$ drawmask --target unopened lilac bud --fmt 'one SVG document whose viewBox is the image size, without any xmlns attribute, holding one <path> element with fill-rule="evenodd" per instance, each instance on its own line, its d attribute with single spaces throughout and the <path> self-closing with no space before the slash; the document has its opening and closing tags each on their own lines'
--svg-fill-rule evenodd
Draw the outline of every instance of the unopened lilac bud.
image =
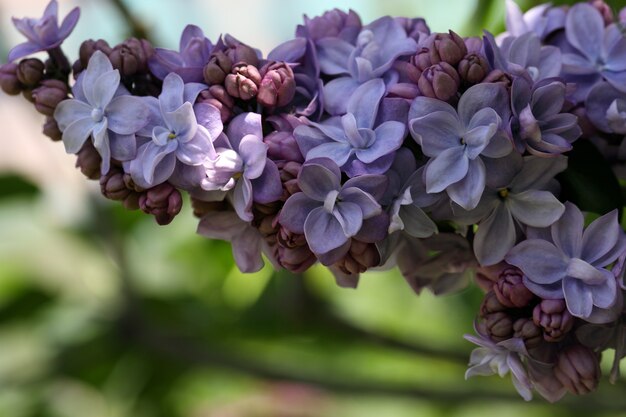
<svg viewBox="0 0 626 417">
<path fill-rule="evenodd" d="M 496 296 L 494 291 L 488 291 L 485 295 L 480 308 L 480 314 L 483 318 L 487 315 L 492 313 L 504 311 L 506 310 L 506 306 L 502 305 Z"/>
<path fill-rule="evenodd" d="M 152 46 L 147 40 L 134 38 L 129 38 L 122 43 L 114 47 L 109 54 L 109 58 L 113 67 L 119 70 L 122 76 L 131 76 L 140 73 L 145 73 L 148 69 L 148 59 L 154 54 L 154 50 Z"/>
<path fill-rule="evenodd" d="M 467 53 L 468 51 L 463 39 L 456 33 L 450 30 L 448 34 L 442 33 L 438 33 L 434 35 L 431 41 L 430 46 L 432 53 L 438 56 L 439 61 L 445 62 L 455 67 Z"/>
<path fill-rule="evenodd" d="M 498 280 L 493 287 L 495 295 L 501 303 L 507 307 L 512 308 L 522 308 L 527 306 L 534 297 L 534 295 L 523 285 L 523 273 L 517 268 L 512 266 L 505 269 L 501 272 Z"/>
<path fill-rule="evenodd" d="M 193 213 L 197 218 L 201 218 L 210 213 L 214 212 L 227 211 L 231 209 L 229 205 L 226 200 L 211 202 L 204 201 L 193 197 L 190 198 Z"/>
<path fill-rule="evenodd" d="M 45 65 L 40 59 L 29 58 L 21 61 L 18 65 L 17 72 L 16 71 L 17 78 L 22 85 L 28 88 L 32 88 L 37 86 L 44 76 Z"/>
<path fill-rule="evenodd" d="M 356 275 L 364 272 L 370 268 L 379 265 L 380 261 L 380 256 L 378 250 L 374 244 L 367 243 L 352 239 L 350 248 L 348 252 L 338 263 L 333 265 L 346 275 Z"/>
<path fill-rule="evenodd" d="M 68 89 L 67 84 L 59 80 L 53 79 L 49 79 L 41 82 L 41 85 L 32 91 L 32 98 L 33 98 L 36 110 L 47 116 L 53 116 L 56 108 L 60 102 L 68 98 Z"/>
<path fill-rule="evenodd" d="M 347 13 L 338 9 L 334 9 L 325 12 L 323 15 L 315 17 L 311 19 L 305 16 L 305 20 L 306 34 L 301 35 L 315 41 L 327 37 L 337 37 L 350 42 L 356 37 L 360 30 L 362 25 L 359 17 L 355 12 L 351 10 Z"/>
<path fill-rule="evenodd" d="M 561 300 L 543 300 L 533 309 L 533 320 L 535 324 L 543 329 L 544 335 L 544 339 L 549 342 L 554 342 L 562 340 L 573 327 L 574 323 L 574 319 L 568 310 L 565 301 Z"/>
<path fill-rule="evenodd" d="M 213 85 L 207 90 L 203 90 L 198 97 L 197 101 L 201 103 L 211 104 L 219 110 L 222 122 L 225 123 L 233 116 L 233 109 L 235 105 L 234 99 L 229 95 L 224 87 L 220 85 Z"/>
<path fill-rule="evenodd" d="M 139 198 L 139 205 L 142 211 L 148 214 L 152 214 L 159 225 L 168 225 L 180 211 L 182 207 L 182 197 L 180 192 L 170 184 L 166 182 L 145 191 Z"/>
<path fill-rule="evenodd" d="M 275 131 L 264 137 L 263 142 L 268 145 L 267 157 L 275 161 L 288 161 L 303 162 L 304 159 L 297 144 L 292 132 L 284 131 Z"/>
<path fill-rule="evenodd" d="M 422 47 L 415 55 L 411 57 L 410 61 L 412 65 L 419 70 L 418 80 L 420 74 L 428 68 L 440 62 L 438 55 L 432 53 L 431 49 L 426 47 Z"/>
<path fill-rule="evenodd" d="M 7 63 L 0 66 L 0 87 L 2 91 L 9 95 L 17 95 L 21 93 L 23 88 L 17 77 L 17 73 L 18 65 L 14 63 Z"/>
<path fill-rule="evenodd" d="M 117 167 L 112 169 L 106 174 L 100 177 L 100 181 L 101 193 L 107 198 L 116 201 L 121 201 L 126 209 L 135 210 L 139 208 L 139 200 L 140 194 L 134 190 L 128 187 L 125 177 L 126 175 L 122 169 Z"/>
<path fill-rule="evenodd" d="M 495 341 L 502 341 L 511 338 L 513 334 L 513 320 L 510 315 L 505 312 L 498 312 L 494 313 L 490 313 L 484 317 L 485 328 L 491 338 Z"/>
<path fill-rule="evenodd" d="M 98 152 L 93 145 L 91 140 L 87 140 L 83 146 L 77 154 L 77 158 L 76 165 L 87 178 L 95 180 L 100 178 L 100 172 L 101 158 Z"/>
<path fill-rule="evenodd" d="M 278 241 L 277 260 L 279 264 L 289 271 L 295 273 L 301 273 L 305 271 L 318 260 L 310 250 L 308 246 L 304 235 L 292 233 L 283 227 L 280 227 L 277 236 Z"/>
<path fill-rule="evenodd" d="M 89 39 L 82 43 L 79 49 L 79 58 L 73 65 L 72 69 L 74 73 L 74 77 L 77 77 L 79 73 L 86 69 L 89 61 L 92 56 L 96 51 L 100 51 L 108 56 L 112 51 L 112 49 L 106 41 L 101 39 L 97 40 Z"/>
<path fill-rule="evenodd" d="M 603 0 L 591 0 L 591 6 L 595 8 L 601 15 L 603 19 L 605 26 L 609 26 L 615 22 L 615 17 L 613 13 L 612 8 Z"/>
<path fill-rule="evenodd" d="M 203 76 L 205 81 L 208 85 L 221 84 L 223 83 L 226 77 L 231 71 L 233 64 L 232 60 L 222 51 L 219 51 L 212 54 L 208 62 L 203 69 Z"/>
<path fill-rule="evenodd" d="M 47 136 L 54 141 L 60 141 L 62 138 L 62 133 L 60 130 L 56 121 L 52 116 L 47 116 L 43 128 L 43 134 Z"/>
<path fill-rule="evenodd" d="M 444 101 L 447 101 L 455 97 L 460 86 L 460 79 L 456 69 L 446 62 L 441 62 L 428 68 L 421 74 L 418 82 L 418 86 L 422 95 L 427 97 L 434 98 Z"/>
<path fill-rule="evenodd" d="M 301 169 L 301 163 L 294 161 L 283 162 L 278 163 L 279 172 L 284 192 L 283 195 L 283 200 L 285 201 L 292 195 L 296 193 L 301 191 L 300 187 L 297 180 L 298 175 Z"/>
<path fill-rule="evenodd" d="M 505 87 L 510 88 L 512 81 L 511 77 L 507 74 L 500 70 L 496 69 L 489 72 L 486 77 L 481 81 L 484 83 L 499 83 L 504 85 Z"/>
<path fill-rule="evenodd" d="M 249 46 L 242 43 L 238 43 L 233 46 L 226 49 L 225 53 L 232 63 L 232 64 L 237 66 L 242 65 L 249 65 L 257 68 L 259 64 L 259 60 L 255 50 Z"/>
<path fill-rule="evenodd" d="M 233 97 L 242 99 L 243 100 L 249 100 L 253 98 L 257 95 L 262 78 L 257 68 L 251 65 L 239 65 L 241 66 L 234 67 L 231 73 L 226 76 L 225 83 L 226 91 Z"/>
<path fill-rule="evenodd" d="M 294 97 L 296 89 L 296 85 L 293 71 L 289 65 L 283 62 L 267 63 L 261 70 L 262 77 L 257 96 L 257 101 L 262 105 L 268 107 L 283 107 L 290 103 Z"/>
<path fill-rule="evenodd" d="M 575 344 L 564 348 L 559 352 L 557 362 L 554 371 L 556 377 L 563 385 L 567 390 L 576 395 L 582 395 L 594 391 L 597 387 L 601 373 L 599 365 L 598 356 L 589 348 L 580 344 Z"/>
<path fill-rule="evenodd" d="M 487 60 L 483 55 L 476 53 L 472 53 L 465 56 L 458 64 L 458 72 L 462 82 L 468 85 L 478 84 L 486 77 L 490 70 L 489 64 Z"/>
<path fill-rule="evenodd" d="M 544 342 L 542 337 L 543 333 L 541 329 L 529 318 L 521 318 L 516 320 L 513 324 L 513 337 L 523 339 L 526 347 L 526 348 L 530 350 L 540 347 Z"/>
</svg>

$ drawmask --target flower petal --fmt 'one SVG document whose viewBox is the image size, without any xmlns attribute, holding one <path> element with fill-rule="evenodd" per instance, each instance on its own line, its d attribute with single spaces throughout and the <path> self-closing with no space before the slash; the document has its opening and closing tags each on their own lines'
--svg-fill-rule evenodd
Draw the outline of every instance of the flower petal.
<svg viewBox="0 0 626 417">
<path fill-rule="evenodd" d="M 506 262 L 521 269 L 530 280 L 538 284 L 550 284 L 555 283 L 565 277 L 565 273 L 568 263 L 568 259 L 559 249 L 549 242 L 537 239 L 530 239 L 521 242 L 509 251 L 505 258 Z"/>
<path fill-rule="evenodd" d="M 340 223 L 335 216 L 329 213 L 321 206 L 312 210 L 306 218 L 304 226 L 304 232 L 306 240 L 313 253 L 318 254 L 324 254 L 329 252 L 344 245 L 348 240 Z"/>
<path fill-rule="evenodd" d="M 486 170 L 484 164 L 480 158 L 469 161 L 467 173 L 465 177 L 459 181 L 448 186 L 447 192 L 451 199 L 466 210 L 471 210 L 477 207 L 480 201 L 483 192 L 485 188 L 486 176 Z"/>
<path fill-rule="evenodd" d="M 564 296 L 568 310 L 574 317 L 586 318 L 591 315 L 593 308 L 593 295 L 589 286 L 587 286 L 581 281 L 575 278 L 565 277 L 563 281 L 563 288 Z"/>
<path fill-rule="evenodd" d="M 67 153 L 76 154 L 81 148 L 95 127 L 95 123 L 91 117 L 83 118 L 74 121 L 67 126 L 63 132 L 62 139 Z"/>
<path fill-rule="evenodd" d="M 517 194 L 509 194 L 506 203 L 514 218 L 523 224 L 534 227 L 548 227 L 559 219 L 565 210 L 565 206 L 549 191 L 528 190 Z"/>
<path fill-rule="evenodd" d="M 183 105 L 184 83 L 181 77 L 175 73 L 170 73 L 163 81 L 162 91 L 158 98 L 162 114 L 174 111 Z"/>
<path fill-rule="evenodd" d="M 344 187 L 339 194 L 339 199 L 343 202 L 349 202 L 358 206 L 361 210 L 363 219 L 368 219 L 381 213 L 381 206 L 371 195 L 360 189 L 355 187 L 350 187 L 346 188 Z"/>
<path fill-rule="evenodd" d="M 358 128 L 363 128 L 372 129 L 374 124 L 380 102 L 386 90 L 384 81 L 380 78 L 375 78 L 360 85 L 352 94 L 347 104 L 347 113 L 354 115 Z"/>
<path fill-rule="evenodd" d="M 340 77 L 329 82 L 324 85 L 323 90 L 324 108 L 330 115 L 337 116 L 347 113 L 348 101 L 345 99 L 352 96 L 359 86 L 360 84 L 351 77 Z"/>
<path fill-rule="evenodd" d="M 337 167 L 334 165 L 326 166 L 315 162 L 319 160 L 312 160 L 303 165 L 298 176 L 298 184 L 301 190 L 309 197 L 317 201 L 323 202 L 331 191 L 339 191 L 340 187 L 340 173 Z"/>
<path fill-rule="evenodd" d="M 412 136 L 421 147 L 425 155 L 431 157 L 435 157 L 447 149 L 460 146 L 460 139 L 463 133 L 463 128 L 456 115 L 446 111 L 436 111 L 422 117 L 416 118 L 410 121 L 410 128 Z"/>
<path fill-rule="evenodd" d="M 599 12 L 589 4 L 583 3 L 579 3 L 570 8 L 567 14 L 565 25 L 565 31 L 568 42 L 582 53 L 592 62 L 596 62 L 600 53 L 604 38 L 604 22 Z"/>
<path fill-rule="evenodd" d="M 60 102 L 54 113 L 54 117 L 61 131 L 64 131 L 70 124 L 79 119 L 91 118 L 92 107 L 86 103 L 75 99 L 68 99 Z"/>
<path fill-rule="evenodd" d="M 346 201 L 341 201 L 336 204 L 332 214 L 339 222 L 346 237 L 351 237 L 356 235 L 362 227 L 364 214 L 358 204 Z"/>
<path fill-rule="evenodd" d="M 428 193 L 432 193 L 441 192 L 449 186 L 463 179 L 467 174 L 469 167 L 469 161 L 465 154 L 462 146 L 447 149 L 434 158 L 430 160 L 426 166 L 425 175 L 425 180 Z"/>
<path fill-rule="evenodd" d="M 486 219 L 480 223 L 474 241 L 474 250 L 477 259 L 482 266 L 493 265 L 503 260 L 511 248 L 515 245 L 516 237 L 515 226 L 512 219 L 511 214 L 504 204 L 499 204 Z"/>
<path fill-rule="evenodd" d="M 243 159 L 245 168 L 244 171 L 244 175 L 251 180 L 259 177 L 262 173 L 265 167 L 268 145 L 264 143 L 261 139 L 256 136 L 250 135 L 246 135 L 241 140 L 239 147 L 239 153 Z"/>
<path fill-rule="evenodd" d="M 586 229 L 583 234 L 581 258 L 592 264 L 603 256 L 613 248 L 617 242 L 622 232 L 619 226 L 617 209 L 611 212 L 606 214 L 592 222 Z"/>
<path fill-rule="evenodd" d="M 112 99 L 112 100 L 106 108 L 106 114 L 108 121 L 109 129 L 119 134 L 126 135 L 132 134 L 142 129 L 148 122 L 149 112 L 149 108 L 139 97 L 131 96 L 119 96 Z"/>
<path fill-rule="evenodd" d="M 279 216 L 279 223 L 293 233 L 300 234 L 304 234 L 304 223 L 309 213 L 315 208 L 320 207 L 321 203 L 310 198 L 302 192 L 299 192 L 289 197 L 281 210 Z"/>
<path fill-rule="evenodd" d="M 556 246 L 564 252 L 567 256 L 574 258 L 580 258 L 582 247 L 582 233 L 584 225 L 584 218 L 580 210 L 573 203 L 565 202 L 565 210 L 559 221 L 551 226 L 551 232 L 552 238 Z"/>
</svg>

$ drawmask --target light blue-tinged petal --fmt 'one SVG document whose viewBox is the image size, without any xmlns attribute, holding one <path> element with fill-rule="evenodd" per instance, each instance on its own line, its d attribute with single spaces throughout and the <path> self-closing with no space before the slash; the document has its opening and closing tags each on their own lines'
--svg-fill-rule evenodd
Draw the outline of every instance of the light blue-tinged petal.
<svg viewBox="0 0 626 417">
<path fill-rule="evenodd" d="M 144 151 L 138 154 L 138 158 L 141 158 L 142 178 L 149 184 L 156 185 L 167 180 L 174 170 L 176 162 L 175 152 L 178 145 L 175 141 L 169 141 L 166 146 L 158 146 L 152 142 L 148 142 Z"/>
<path fill-rule="evenodd" d="M 216 156 L 215 150 L 209 136 L 205 129 L 198 129 L 197 133 L 190 141 L 179 144 L 176 150 L 176 158 L 184 164 L 194 166 L 200 165 L 206 160 Z"/>
<path fill-rule="evenodd" d="M 615 245 L 623 232 L 619 226 L 617 209 L 611 212 L 606 214 L 592 222 L 586 229 L 583 234 L 581 258 L 592 264 L 610 251 Z"/>
<path fill-rule="evenodd" d="M 556 283 L 566 276 L 565 272 L 568 264 L 568 258 L 556 247 L 551 243 L 547 241 L 538 239 L 530 239 L 521 242 L 509 251 L 505 258 L 506 262 L 517 267 L 522 270 L 527 277 L 534 283 L 543 285 Z"/>
<path fill-rule="evenodd" d="M 223 124 L 221 119 L 219 110 L 212 105 L 204 103 L 199 103 L 194 105 L 194 111 L 196 118 L 198 124 L 202 126 L 207 130 L 212 141 L 213 141 L 223 132 Z"/>
<path fill-rule="evenodd" d="M 308 197 L 317 201 L 324 202 L 328 194 L 333 191 L 339 191 L 340 187 L 340 173 L 336 167 L 328 167 L 324 165 L 313 162 L 311 163 L 305 163 L 302 167 L 298 176 L 298 184 L 300 188 Z"/>
<path fill-rule="evenodd" d="M 325 84 L 323 88 L 324 108 L 330 114 L 334 116 L 339 116 L 347 113 L 348 102 L 347 98 L 351 97 L 356 90 L 360 85 L 357 81 L 350 77 L 340 77 Z"/>
<path fill-rule="evenodd" d="M 134 134 L 126 135 L 121 135 L 109 130 L 109 140 L 111 155 L 112 158 L 118 161 L 129 161 L 135 158 L 137 153 L 137 142 Z"/>
<path fill-rule="evenodd" d="M 412 119 L 409 126 L 413 137 L 419 145 L 420 144 L 425 155 L 433 158 L 448 149 L 461 146 L 461 137 L 463 134 L 463 127 L 458 119 L 457 115 L 446 111 L 436 111 L 427 115 Z"/>
<path fill-rule="evenodd" d="M 564 296 L 568 310 L 574 317 L 586 318 L 591 315 L 593 308 L 593 295 L 590 287 L 585 285 L 583 282 L 577 279 L 569 277 L 565 277 L 563 281 L 563 288 Z"/>
<path fill-rule="evenodd" d="M 353 152 L 353 148 L 348 143 L 329 142 L 320 145 L 312 149 L 307 153 L 306 158 L 308 160 L 316 158 L 327 158 L 332 160 L 340 167 L 346 164 L 346 163 Z"/>
<path fill-rule="evenodd" d="M 61 101 L 55 110 L 54 117 L 61 131 L 64 131 L 69 125 L 77 120 L 87 118 L 91 118 L 92 107 L 88 104 L 75 99 L 70 99 Z"/>
<path fill-rule="evenodd" d="M 551 226 L 551 232 L 552 238 L 556 246 L 562 250 L 568 257 L 577 258 L 581 257 L 582 243 L 582 235 L 584 224 L 584 218 L 581 212 L 575 205 L 570 202 L 565 202 L 565 210 L 559 221 Z"/>
<path fill-rule="evenodd" d="M 101 174 L 104 175 L 109 172 L 111 155 L 108 131 L 106 117 L 103 121 L 95 125 L 92 133 L 94 146 L 100 155 L 102 159 L 101 168 Z"/>
<path fill-rule="evenodd" d="M 114 98 L 106 108 L 105 113 L 108 120 L 109 129 L 119 134 L 124 135 L 134 134 L 140 130 L 148 123 L 150 110 L 146 104 L 139 97 L 131 96 L 119 96 Z"/>
<path fill-rule="evenodd" d="M 411 236 L 418 238 L 425 238 L 430 236 L 437 232 L 437 226 L 422 209 L 413 204 L 408 205 L 404 205 L 400 207 L 399 216 L 403 223 L 405 232 Z"/>
<path fill-rule="evenodd" d="M 604 22 L 599 12 L 589 4 L 585 3 L 580 3 L 571 7 L 567 14 L 565 25 L 565 31 L 568 42 L 582 53 L 592 62 L 596 62 L 600 54 L 604 36 Z"/>
<path fill-rule="evenodd" d="M 602 309 L 606 309 L 612 307 L 616 303 L 618 294 L 617 293 L 617 284 L 615 278 L 611 272 L 601 268 L 600 272 L 606 277 L 603 283 L 599 285 L 594 285 L 590 287 L 592 294 L 593 305 L 594 305 Z"/>
<path fill-rule="evenodd" d="M 307 196 L 302 191 L 289 197 L 281 210 L 279 216 L 279 223 L 293 233 L 300 234 L 304 234 L 304 223 L 309 213 L 314 209 L 321 206 L 321 202 L 312 199 Z"/>
<path fill-rule="evenodd" d="M 95 83 L 91 88 L 87 88 L 85 92 L 88 100 L 95 108 L 102 109 L 104 110 L 112 100 L 120 83 L 120 75 L 118 70 L 114 70 L 105 73 L 96 79 Z"/>
<path fill-rule="evenodd" d="M 327 38 L 322 38 L 316 42 L 318 58 L 321 72 L 330 75 L 335 75 L 348 73 L 348 60 L 355 48 L 354 46 L 349 43 L 338 38 L 329 37 Z"/>
<path fill-rule="evenodd" d="M 243 175 L 251 180 L 259 177 L 263 172 L 265 165 L 268 146 L 261 139 L 256 136 L 250 135 L 245 135 L 242 139 L 239 145 L 239 154 L 242 158 L 244 162 L 244 171 Z"/>
<path fill-rule="evenodd" d="M 472 118 L 484 108 L 490 108 L 496 111 L 499 116 L 502 120 L 508 120 L 510 113 L 510 103 L 509 94 L 504 86 L 499 83 L 482 83 L 471 87 L 460 97 L 458 108 L 458 114 L 461 121 L 466 127 L 470 125 Z"/>
<path fill-rule="evenodd" d="M 350 97 L 347 104 L 347 113 L 351 114 L 355 117 L 358 128 L 363 128 L 372 129 L 374 125 L 380 102 L 385 93 L 386 88 L 383 79 L 376 78 L 361 84 L 353 93 Z"/>
<path fill-rule="evenodd" d="M 96 104 L 91 100 L 94 96 L 93 90 L 96 84 L 96 81 L 104 74 L 114 70 L 111 63 L 106 55 L 100 51 L 96 51 L 89 60 L 87 68 L 81 75 L 82 80 L 81 83 L 83 88 L 83 92 L 89 103 L 93 105 Z"/>
<path fill-rule="evenodd" d="M 79 19 L 80 15 L 80 9 L 77 7 L 73 8 L 64 19 L 59 29 L 58 36 L 59 39 L 63 39 L 67 38 L 75 27 Z"/>
<path fill-rule="evenodd" d="M 252 207 L 253 200 L 252 195 L 252 186 L 249 179 L 241 176 L 231 194 L 232 204 L 238 216 L 244 221 L 249 222 L 253 220 Z"/>
<path fill-rule="evenodd" d="M 276 165 L 273 161 L 266 159 L 265 163 L 265 167 L 261 175 L 251 181 L 253 190 L 253 197 L 255 202 L 262 204 L 268 204 L 280 200 L 283 194 L 283 189 L 279 171 Z"/>
<path fill-rule="evenodd" d="M 349 188 L 342 189 L 338 196 L 340 201 L 352 203 L 358 206 L 361 211 L 363 219 L 368 219 L 381 213 L 382 211 L 380 204 L 369 194 L 362 190 L 354 187 L 347 187 Z"/>
<path fill-rule="evenodd" d="M 300 151 L 305 158 L 311 149 L 328 142 L 330 138 L 318 129 L 313 127 L 304 125 L 299 125 L 294 131 L 294 137 Z"/>
<path fill-rule="evenodd" d="M 509 194 L 506 203 L 514 218 L 523 224 L 534 227 L 548 227 L 558 220 L 565 210 L 565 206 L 549 191 L 528 190 L 517 194 Z"/>
<path fill-rule="evenodd" d="M 463 147 L 458 147 L 450 148 L 442 152 L 437 156 L 429 161 L 426 166 L 425 175 L 426 188 L 428 193 L 436 193 L 442 191 L 452 184 L 461 181 L 467 174 L 469 167 L 469 159 L 465 156 Z"/>
<path fill-rule="evenodd" d="M 405 125 L 402 123 L 394 121 L 389 121 L 383 123 L 375 129 L 374 133 L 376 138 L 373 144 L 364 149 L 356 149 L 356 157 L 363 162 L 367 163 L 371 163 L 383 156 L 393 152 L 400 148 L 404 140 L 406 129 Z"/>
<path fill-rule="evenodd" d="M 184 83 L 182 79 L 178 74 L 170 73 L 163 81 L 162 91 L 159 97 L 159 103 L 163 114 L 174 111 L 183 105 Z"/>
<path fill-rule="evenodd" d="M 246 112 L 248 113 L 243 113 L 237 116 L 230 121 L 226 130 L 226 134 L 233 149 L 237 151 L 239 148 L 239 144 L 245 135 L 252 135 L 262 139 L 263 137 L 261 115 L 253 112 Z"/>
<path fill-rule="evenodd" d="M 319 207 L 312 210 L 306 218 L 304 226 L 304 232 L 306 240 L 313 253 L 318 254 L 325 254 L 344 245 L 349 239 L 345 234 L 343 229 L 336 217 L 329 213 L 322 207 Z"/>
<path fill-rule="evenodd" d="M 349 238 L 355 236 L 359 231 L 363 223 L 363 214 L 359 205 L 351 202 L 341 201 L 336 204 L 332 214 L 340 224 L 345 236 Z"/>
<path fill-rule="evenodd" d="M 42 47 L 34 43 L 30 42 L 26 42 L 17 45 L 11 49 L 8 55 L 7 61 L 12 62 L 19 59 L 35 53 L 41 51 Z"/>
<path fill-rule="evenodd" d="M 482 266 L 494 265 L 503 260 L 506 255 L 515 244 L 516 238 L 515 226 L 510 213 L 504 204 L 499 204 L 485 220 L 479 223 L 477 232 L 474 241 L 474 251 L 477 259 Z"/>
<path fill-rule="evenodd" d="M 486 171 L 485 166 L 481 159 L 477 159 L 468 161 L 468 169 L 464 178 L 459 181 L 452 184 L 447 187 L 447 192 L 451 200 L 458 204 L 466 210 L 471 210 L 477 207 L 479 203 L 485 187 L 486 179 Z"/>
<path fill-rule="evenodd" d="M 95 123 L 91 117 L 88 117 L 75 120 L 66 127 L 63 132 L 62 139 L 67 153 L 75 154 L 80 150 L 95 127 Z"/>
</svg>

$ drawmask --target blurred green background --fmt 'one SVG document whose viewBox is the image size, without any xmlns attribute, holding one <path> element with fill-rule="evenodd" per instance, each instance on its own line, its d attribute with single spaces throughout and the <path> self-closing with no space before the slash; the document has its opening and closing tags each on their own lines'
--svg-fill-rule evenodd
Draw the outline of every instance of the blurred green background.
<svg viewBox="0 0 626 417">
<path fill-rule="evenodd" d="M 194 233 L 197 223 L 187 206 L 169 227 L 158 227 L 150 217 L 126 211 L 98 195 L 97 185 L 82 179 L 60 144 L 52 144 L 38 132 L 41 118 L 20 99 L 1 96 L 0 123 L 5 127 L 0 139 L 0 417 L 324 417 L 519 416 L 626 415 L 625 382 L 612 386 L 604 379 L 598 392 L 585 398 L 568 397 L 554 406 L 539 399 L 526 404 L 517 396 L 508 378 L 462 379 L 472 346 L 461 337 L 470 332 L 482 295 L 475 287 L 453 296 L 437 298 L 426 292 L 417 298 L 396 271 L 366 273 L 357 291 L 340 289 L 326 270 L 318 266 L 301 276 L 273 272 L 268 266 L 257 274 L 243 275 L 235 268 L 228 243 L 205 240 Z M 335 6 L 357 10 L 366 22 L 384 14 L 425 17 L 433 30 L 453 29 L 465 35 L 479 34 L 483 26 L 497 33 L 503 29 L 504 1 L 462 0 L 441 2 L 413 1 L 219 1 L 126 1 L 129 10 L 161 46 L 174 47 L 185 23 L 199 24 L 212 39 L 225 30 L 265 51 L 290 37 L 303 12 L 313 16 Z M 60 1 L 63 15 L 74 5 L 82 6 L 83 17 L 65 50 L 73 58 L 82 39 L 104 37 L 113 44 L 128 36 L 128 23 L 113 0 Z M 40 16 L 45 0 L 4 1 L 0 1 L 2 52 L 20 40 L 9 23 L 9 16 Z M 612 1 L 614 7 L 626 5 L 623 1 Z"/>
</svg>

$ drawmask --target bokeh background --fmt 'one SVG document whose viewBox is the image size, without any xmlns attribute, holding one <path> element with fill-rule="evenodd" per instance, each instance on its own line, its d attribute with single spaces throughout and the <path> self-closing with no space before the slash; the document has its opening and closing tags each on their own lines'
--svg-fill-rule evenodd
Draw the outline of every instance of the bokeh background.
<svg viewBox="0 0 626 417">
<path fill-rule="evenodd" d="M 527 416 L 626 415 L 625 381 L 612 386 L 604 379 L 598 392 L 583 399 L 568 397 L 555 406 L 538 399 L 528 404 L 518 398 L 510 383 L 496 377 L 462 380 L 471 347 L 461 336 L 469 332 L 482 295 L 475 287 L 442 299 L 425 292 L 417 298 L 396 271 L 366 273 L 357 291 L 337 288 L 330 273 L 317 266 L 301 276 L 273 272 L 269 267 L 249 276 L 237 272 L 228 244 L 204 239 L 194 233 L 197 223 L 187 206 L 169 227 L 158 227 L 150 217 L 125 210 L 101 197 L 96 183 L 86 181 L 74 166 L 74 157 L 65 155 L 62 144 L 49 142 L 39 131 L 43 119 L 21 98 L 0 96 L 0 417 L 292 417 Z M 127 11 L 139 21 L 159 46 L 175 48 L 181 31 L 188 22 L 201 26 L 212 40 L 226 31 L 265 52 L 291 36 L 303 13 L 313 16 L 333 7 L 356 10 L 366 23 L 384 14 L 425 17 L 433 31 L 452 29 L 463 35 L 477 35 L 483 27 L 495 32 L 503 30 L 504 0 L 291 1 L 209 0 L 126 0 Z M 78 4 L 82 9 L 81 21 L 63 48 L 73 60 L 82 39 L 103 38 L 115 45 L 129 35 L 128 16 L 114 0 L 60 0 L 62 16 Z M 9 17 L 40 16 L 48 0 L 0 0 L 0 55 L 21 40 Z M 610 2 L 616 9 L 626 5 L 624 0 Z M 525 10 L 537 2 L 520 2 Z"/>
</svg>

